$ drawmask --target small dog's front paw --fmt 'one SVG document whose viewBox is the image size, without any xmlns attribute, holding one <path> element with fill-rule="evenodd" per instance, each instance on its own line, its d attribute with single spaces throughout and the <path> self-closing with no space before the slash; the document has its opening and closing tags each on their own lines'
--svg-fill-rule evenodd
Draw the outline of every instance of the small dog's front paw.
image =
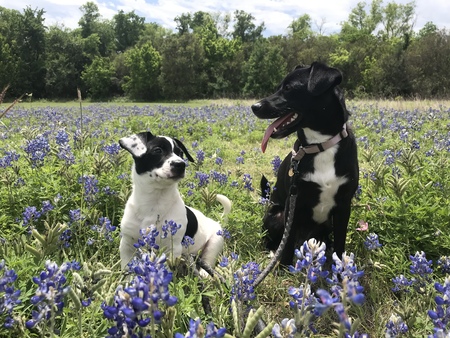
<svg viewBox="0 0 450 338">
<path fill-rule="evenodd" d="M 210 277 L 210 274 L 202 268 L 199 270 L 199 274 L 201 278 L 206 278 Z"/>
</svg>

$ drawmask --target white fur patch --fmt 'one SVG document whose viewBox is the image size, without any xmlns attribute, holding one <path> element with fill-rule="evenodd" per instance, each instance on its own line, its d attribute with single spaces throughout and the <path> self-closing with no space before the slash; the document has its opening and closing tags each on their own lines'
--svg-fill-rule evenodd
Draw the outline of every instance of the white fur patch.
<svg viewBox="0 0 450 338">
<path fill-rule="evenodd" d="M 337 177 L 335 172 L 334 159 L 336 153 L 339 147 L 339 144 L 336 145 L 316 155 L 314 159 L 314 173 L 309 173 L 303 176 L 303 180 L 317 183 L 321 187 L 321 192 L 319 198 L 319 202 L 313 209 L 313 220 L 318 223 L 322 223 L 326 221 L 331 210 L 336 204 L 334 199 L 339 187 L 349 180 L 345 177 Z M 321 143 L 326 141 L 332 137 L 330 136 L 321 134 L 310 129 L 306 128 L 304 130 L 308 143 Z"/>
<path fill-rule="evenodd" d="M 145 154 L 147 150 L 147 149 L 146 145 L 138 135 L 134 134 L 134 135 L 129 136 L 121 139 L 120 140 L 121 145 L 127 150 L 135 157 L 139 157 Z"/>
</svg>

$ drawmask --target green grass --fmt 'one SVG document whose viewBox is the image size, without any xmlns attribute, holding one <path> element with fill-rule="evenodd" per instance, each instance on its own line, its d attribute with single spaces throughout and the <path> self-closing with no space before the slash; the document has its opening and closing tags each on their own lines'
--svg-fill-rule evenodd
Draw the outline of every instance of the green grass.
<svg viewBox="0 0 450 338">
<path fill-rule="evenodd" d="M 255 291 L 256 298 L 237 308 L 240 320 L 235 320 L 230 309 L 230 295 L 234 283 L 233 274 L 246 263 L 254 260 L 263 270 L 269 259 L 263 249 L 261 226 L 265 207 L 259 203 L 259 180 L 262 173 L 275 182 L 271 162 L 276 155 L 282 158 L 290 151 L 295 137 L 270 141 L 265 155 L 260 152 L 260 142 L 268 121 L 257 120 L 248 108 L 253 101 L 201 100 L 181 104 L 115 103 L 83 103 L 83 126 L 80 134 L 80 110 L 78 101 L 64 103 L 22 102 L 3 118 L 0 125 L 0 181 L 0 237 L 4 243 L 0 249 L 0 257 L 19 275 L 13 285 L 21 291 L 21 302 L 12 312 L 15 323 L 11 329 L 3 328 L 7 313 L 0 314 L 0 336 L 43 337 L 51 335 L 48 321 L 29 331 L 24 325 L 32 316 L 33 305 L 30 301 L 38 286 L 31 279 L 45 269 L 44 263 L 48 260 L 61 264 L 75 260 L 83 265 L 82 270 L 67 272 L 67 284 L 74 290 L 76 298 L 66 296 L 63 311 L 57 314 L 53 324 L 61 337 L 104 337 L 113 323 L 103 316 L 101 303 L 111 304 L 117 287 L 131 282 L 118 267 L 119 228 L 111 232 L 109 241 L 104 228 L 98 229 L 100 217 L 107 217 L 114 226 L 119 226 L 124 205 L 131 188 L 129 175 L 132 159 L 125 151 L 111 157 L 104 150 L 104 146 L 115 144 L 121 137 L 145 130 L 182 139 L 194 158 L 200 149 L 205 153 L 205 161 L 188 166 L 186 178 L 180 183 L 180 190 L 187 204 L 201 210 L 211 218 L 221 219 L 221 208 L 204 197 L 209 193 L 225 193 L 233 202 L 232 212 L 223 225 L 230 233 L 223 255 L 228 258 L 233 251 L 240 256 L 227 267 L 217 269 L 227 280 L 226 285 L 211 279 L 200 282 L 191 274 L 175 269 L 170 291 L 179 301 L 174 307 L 160 306 L 167 312 L 156 336 L 171 336 L 175 332 L 187 333 L 190 319 L 200 318 L 204 326 L 211 321 L 238 337 L 243 337 L 245 306 L 264 307 L 262 318 L 267 323 L 297 316 L 289 305 L 288 287 L 305 285 L 305 276 L 278 270 L 272 272 Z M 385 326 L 394 311 L 408 324 L 410 337 L 426 336 L 433 333 L 433 324 L 426 311 L 436 309 L 434 282 L 443 283 L 446 276 L 437 265 L 439 257 L 450 255 L 450 240 L 446 234 L 450 223 L 449 188 L 448 128 L 450 117 L 448 102 L 422 102 L 418 101 L 374 102 L 347 101 L 347 106 L 352 112 L 351 121 L 358 140 L 362 192 L 353 203 L 346 250 L 355 254 L 355 265 L 365 273 L 361 281 L 366 299 L 362 307 L 350 303 L 347 312 L 359 330 L 377 338 L 385 335 Z M 409 256 L 418 251 L 424 251 L 433 262 L 433 271 L 423 289 L 392 293 L 392 278 L 402 274 L 411 279 Z M 336 337 L 335 326 L 339 321 L 332 309 L 314 321 L 318 337 Z M 34 166 L 26 147 L 37 140 L 42 135 L 49 147 L 43 161 Z M 29 207 L 42 208 L 43 201 L 49 201 L 55 208 L 24 226 L 24 211 Z M 61 149 L 56 137 L 64 129 L 75 163 L 69 164 L 59 157 Z M 196 172 L 211 174 L 211 170 L 228 177 L 225 185 L 211 179 L 206 187 L 200 187 Z M 98 190 L 90 201 L 79 180 L 84 174 L 96 177 Z M 363 244 L 369 232 L 377 233 L 383 246 L 375 251 L 368 251 Z M 71 230 L 70 246 L 65 247 L 59 237 L 67 225 Z M 206 314 L 201 305 L 201 295 L 210 296 L 212 313 Z M 70 212 L 79 208 L 84 218 L 82 222 L 71 222 Z M 5 160 L 10 150 L 21 156 L 7 166 Z M 245 189 L 244 174 L 252 176 L 253 191 Z M 90 306 L 77 308 L 77 297 L 81 300 L 92 298 Z M 369 231 L 358 231 L 359 221 L 369 222 Z M 312 289 L 329 287 L 324 280 Z M 235 163 L 238 156 L 244 157 L 244 164 Z M 215 164 L 218 156 L 224 160 L 222 165 Z M 0 297 L 6 294 L 0 288 Z"/>
</svg>

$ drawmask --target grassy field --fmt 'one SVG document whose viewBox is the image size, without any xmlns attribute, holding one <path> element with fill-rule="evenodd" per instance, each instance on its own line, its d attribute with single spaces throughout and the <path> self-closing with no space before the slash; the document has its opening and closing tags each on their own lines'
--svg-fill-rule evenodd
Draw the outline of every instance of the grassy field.
<svg viewBox="0 0 450 338">
<path fill-rule="evenodd" d="M 278 157 L 284 158 L 294 141 L 294 136 L 281 140 L 270 140 L 266 154 L 260 151 L 260 142 L 268 122 L 256 119 L 249 108 L 253 101 L 195 101 L 183 104 L 109 103 L 83 103 L 81 112 L 79 102 L 54 103 L 22 101 L 0 120 L 0 311 L 0 337 L 148 337 L 198 336 L 219 337 L 225 334 L 237 337 L 255 336 L 252 327 L 260 317 L 276 337 L 403 337 L 446 337 L 450 291 L 450 240 L 448 233 L 450 222 L 449 192 L 450 102 L 424 101 L 347 101 L 347 107 L 352 113 L 350 122 L 357 136 L 360 168 L 360 188 L 354 198 L 347 242 L 347 254 L 341 261 L 330 259 L 323 265 L 322 248 L 306 243 L 292 272 L 275 270 L 254 291 L 251 286 L 254 279 L 270 260 L 263 250 L 261 227 L 265 206 L 260 200 L 259 181 L 263 173 L 274 183 Z M 139 268 L 126 275 L 120 271 L 118 250 L 121 214 L 130 189 L 131 156 L 118 148 L 118 139 L 144 130 L 181 139 L 196 160 L 179 187 L 187 204 L 199 209 L 212 218 L 221 219 L 221 208 L 211 200 L 216 192 L 228 196 L 233 202 L 232 212 L 222 223 L 228 232 L 225 249 L 215 270 L 224 277 L 225 283 L 216 279 L 198 280 L 190 269 L 180 269 L 165 260 L 160 253 L 150 254 L 147 245 L 141 248 Z M 209 296 L 212 311 L 205 311 L 201 299 Z"/>
</svg>

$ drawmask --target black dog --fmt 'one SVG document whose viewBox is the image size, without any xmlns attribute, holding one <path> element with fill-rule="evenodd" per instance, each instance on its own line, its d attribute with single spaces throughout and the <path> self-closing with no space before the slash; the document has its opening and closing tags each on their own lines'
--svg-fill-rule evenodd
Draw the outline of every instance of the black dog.
<svg viewBox="0 0 450 338">
<path fill-rule="evenodd" d="M 286 266 L 292 264 L 294 249 L 300 247 L 304 241 L 313 238 L 326 243 L 327 249 L 331 247 L 330 233 L 334 236 L 334 250 L 340 257 L 345 250 L 347 228 L 350 215 L 351 200 L 358 186 L 359 173 L 355 138 L 347 126 L 348 115 L 342 91 L 336 86 L 342 82 L 342 75 L 340 71 L 315 61 L 311 66 L 298 66 L 284 78 L 276 92 L 251 106 L 256 117 L 263 119 L 277 118 L 268 128 L 262 141 L 262 150 L 265 151 L 269 138 L 279 139 L 296 132 L 298 138 L 291 153 L 286 156 L 279 169 L 276 183 L 270 198 L 271 203 L 264 219 L 264 230 L 267 230 L 266 247 L 270 250 L 276 250 L 281 241 L 289 211 L 290 186 L 295 183 L 297 190 L 295 209 L 293 213 L 293 223 L 284 249 L 281 253 L 281 263 Z M 268 187 L 267 179 L 263 177 L 260 188 L 264 194 Z"/>
</svg>

